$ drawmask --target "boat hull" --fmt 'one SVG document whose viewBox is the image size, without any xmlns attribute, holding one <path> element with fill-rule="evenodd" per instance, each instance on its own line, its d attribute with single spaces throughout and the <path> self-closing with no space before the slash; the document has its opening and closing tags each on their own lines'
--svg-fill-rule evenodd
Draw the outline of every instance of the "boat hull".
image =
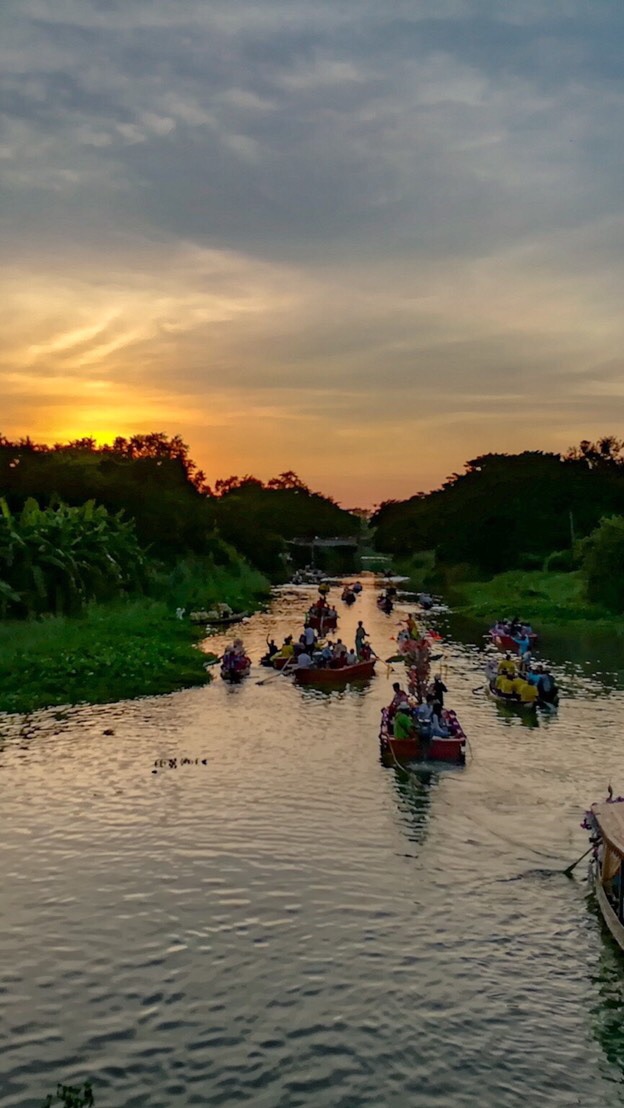
<svg viewBox="0 0 624 1108">
<path fill-rule="evenodd" d="M 491 631 L 490 633 L 493 643 L 501 652 L 519 654 L 519 649 L 518 643 L 510 635 L 502 634 L 497 634 Z M 538 635 L 533 632 L 529 637 L 530 648 L 533 649 L 537 641 Z"/>
<path fill-rule="evenodd" d="M 336 630 L 338 616 L 333 614 L 326 616 L 319 615 L 315 613 L 308 613 L 306 623 L 315 630 L 324 631 Z"/>
<path fill-rule="evenodd" d="M 597 902 L 605 923 L 613 937 L 624 952 L 624 928 L 608 898 L 602 883 L 598 860 L 594 858 L 590 864 L 589 873 L 589 880 L 595 894 Z"/>
<path fill-rule="evenodd" d="M 222 667 L 220 672 L 222 679 L 230 683 L 239 683 L 250 674 L 250 667 L 246 666 L 244 669 L 238 670 L 232 670 Z"/>
<path fill-rule="evenodd" d="M 527 714 L 535 714 L 538 705 L 536 702 L 528 703 L 524 703 L 520 701 L 511 699 L 498 692 L 490 686 L 486 684 L 485 689 L 488 696 L 497 703 L 509 708 L 511 708 Z"/>
<path fill-rule="evenodd" d="M 397 739 L 392 736 L 389 730 L 386 710 L 383 711 L 380 733 L 380 753 L 382 764 L 389 766 L 415 761 L 442 762 L 458 765 L 466 764 L 466 736 L 459 725 L 459 732 L 446 738 L 433 737 L 424 741 L 417 737 L 406 739 Z"/>
<path fill-rule="evenodd" d="M 303 685 L 333 685 L 350 683 L 354 681 L 366 680 L 374 676 L 375 668 L 375 659 L 340 668 L 307 668 L 294 671 L 296 682 Z"/>
</svg>

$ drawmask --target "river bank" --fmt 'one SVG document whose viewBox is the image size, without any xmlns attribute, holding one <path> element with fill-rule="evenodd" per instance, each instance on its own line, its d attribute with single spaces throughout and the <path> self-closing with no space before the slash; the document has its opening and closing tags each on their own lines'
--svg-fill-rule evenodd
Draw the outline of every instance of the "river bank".
<svg viewBox="0 0 624 1108">
<path fill-rule="evenodd" d="M 500 617 L 517 615 L 543 627 L 577 626 L 581 629 L 604 627 L 624 636 L 624 618 L 586 601 L 584 594 L 584 583 L 579 572 L 562 573 L 514 570 L 497 575 L 488 581 L 456 581 L 447 596 L 457 614 L 474 619 L 484 620 L 490 624 Z"/>
</svg>

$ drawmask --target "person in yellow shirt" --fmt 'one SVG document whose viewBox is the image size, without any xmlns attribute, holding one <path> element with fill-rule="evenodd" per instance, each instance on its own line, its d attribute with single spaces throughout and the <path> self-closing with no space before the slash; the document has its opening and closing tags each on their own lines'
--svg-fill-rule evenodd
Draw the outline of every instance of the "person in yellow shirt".
<svg viewBox="0 0 624 1108">
<path fill-rule="evenodd" d="M 503 674 L 513 679 L 516 675 L 517 671 L 517 666 L 515 660 L 507 653 L 505 657 L 500 660 L 498 664 L 498 671 L 499 675 Z"/>
<path fill-rule="evenodd" d="M 538 692 L 537 687 L 531 684 L 523 678 L 518 678 L 513 682 L 514 690 L 520 698 L 521 703 L 526 704 L 535 704 L 538 697 Z"/>
<path fill-rule="evenodd" d="M 507 697 L 511 697 L 514 691 L 514 681 L 505 673 L 499 673 L 495 683 L 495 687 L 496 691 Z"/>
</svg>

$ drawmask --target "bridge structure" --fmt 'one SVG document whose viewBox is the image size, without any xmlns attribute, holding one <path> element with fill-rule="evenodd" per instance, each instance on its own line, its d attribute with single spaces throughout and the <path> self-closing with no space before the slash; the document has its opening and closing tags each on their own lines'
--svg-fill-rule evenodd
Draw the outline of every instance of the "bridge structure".
<svg viewBox="0 0 624 1108">
<path fill-rule="evenodd" d="M 357 536 L 346 536 L 301 538 L 287 540 L 288 545 L 293 548 L 310 550 L 311 566 L 316 567 L 316 555 L 326 550 L 337 550 L 350 551 L 356 554 L 360 548 L 361 538 Z"/>
</svg>

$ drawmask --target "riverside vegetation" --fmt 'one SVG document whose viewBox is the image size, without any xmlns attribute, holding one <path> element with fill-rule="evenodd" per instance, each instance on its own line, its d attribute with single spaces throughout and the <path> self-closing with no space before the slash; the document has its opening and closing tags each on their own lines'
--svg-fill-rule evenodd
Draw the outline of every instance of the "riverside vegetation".
<svg viewBox="0 0 624 1108">
<path fill-rule="evenodd" d="M 253 610 L 269 593 L 271 583 L 288 575 L 287 542 L 290 538 L 354 533 L 359 523 L 330 499 L 308 489 L 294 473 L 285 473 L 265 484 L 251 477 L 229 477 L 210 491 L 180 438 L 156 434 L 118 440 L 99 450 L 89 438 L 48 448 L 26 439 L 14 443 L 0 436 L 0 711 L 28 712 L 40 707 L 81 702 L 98 702 L 171 691 L 207 680 L 207 655 L 196 646 L 200 632 L 188 621 L 175 619 L 175 609 L 209 608 L 216 602 L 226 602 L 235 610 Z"/>
<path fill-rule="evenodd" d="M 464 474 L 453 474 L 440 489 L 402 501 L 388 501 L 381 505 L 371 520 L 378 550 L 393 555 L 396 564 L 420 587 L 442 588 L 459 612 L 488 620 L 516 612 L 543 625 L 585 621 L 606 621 L 616 630 L 624 627 L 624 441 L 606 435 L 596 443 L 585 440 L 562 455 L 539 452 L 483 455 L 466 463 Z"/>
</svg>

